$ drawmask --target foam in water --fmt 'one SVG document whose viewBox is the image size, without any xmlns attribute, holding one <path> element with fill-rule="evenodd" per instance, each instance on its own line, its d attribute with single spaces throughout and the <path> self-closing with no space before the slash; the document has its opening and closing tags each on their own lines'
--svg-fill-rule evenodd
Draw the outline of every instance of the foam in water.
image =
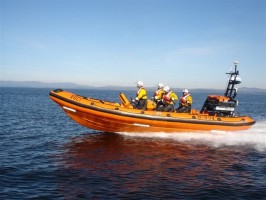
<svg viewBox="0 0 266 200">
<path fill-rule="evenodd" d="M 154 133 L 130 133 L 124 132 L 126 133 L 119 133 L 126 136 L 135 137 L 158 138 L 165 139 L 169 139 L 181 142 L 187 142 L 195 144 L 203 144 L 210 145 L 215 147 L 226 146 L 234 146 L 232 145 L 241 146 L 247 146 L 252 147 L 259 151 L 266 151 L 266 121 L 262 121 L 256 123 L 253 127 L 248 130 L 231 132 L 221 131 L 199 132 L 189 132 L 167 133 L 162 132 Z"/>
</svg>

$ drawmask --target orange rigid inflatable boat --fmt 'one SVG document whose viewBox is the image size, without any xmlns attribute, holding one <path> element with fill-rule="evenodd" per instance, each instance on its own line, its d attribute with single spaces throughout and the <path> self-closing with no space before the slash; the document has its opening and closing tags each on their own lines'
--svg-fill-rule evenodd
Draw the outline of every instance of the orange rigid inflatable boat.
<svg viewBox="0 0 266 200">
<path fill-rule="evenodd" d="M 235 71 L 226 74 L 230 74 L 230 76 L 225 94 L 221 96 L 215 95 L 211 95 L 207 96 L 206 100 L 201 110 L 199 111 L 192 109 L 190 113 L 163 112 L 154 110 L 154 102 L 148 99 L 147 110 L 140 110 L 133 108 L 130 102 L 124 94 L 120 93 L 119 97 L 122 103 L 111 102 L 82 96 L 65 91 L 61 89 L 57 89 L 50 92 L 50 98 L 60 106 L 71 119 L 82 125 L 91 129 L 108 132 L 162 132 L 207 131 L 215 130 L 224 131 L 236 131 L 249 129 L 255 122 L 253 119 L 247 116 L 239 116 L 235 114 L 235 108 L 238 103 L 235 99 L 237 90 L 234 86 L 240 83 L 241 79 L 238 77 L 239 73 L 237 70 L 237 63 L 235 63 Z"/>
</svg>

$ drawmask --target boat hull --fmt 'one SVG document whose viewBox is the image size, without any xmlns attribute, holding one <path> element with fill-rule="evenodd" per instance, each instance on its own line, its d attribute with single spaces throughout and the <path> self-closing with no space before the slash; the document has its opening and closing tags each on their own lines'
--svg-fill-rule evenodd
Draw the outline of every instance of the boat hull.
<svg viewBox="0 0 266 200">
<path fill-rule="evenodd" d="M 55 90 L 50 92 L 50 98 L 60 106 L 68 116 L 79 124 L 91 129 L 108 132 L 173 132 L 196 131 L 209 131 L 213 130 L 226 131 L 236 131 L 249 129 L 255 122 L 253 119 L 247 116 L 233 117 L 224 117 L 210 116 L 206 114 L 201 114 L 197 112 L 187 113 L 162 112 L 154 111 L 145 111 L 129 108 L 125 108 L 122 104 L 104 101 L 96 99 L 84 97 L 62 90 Z"/>
</svg>

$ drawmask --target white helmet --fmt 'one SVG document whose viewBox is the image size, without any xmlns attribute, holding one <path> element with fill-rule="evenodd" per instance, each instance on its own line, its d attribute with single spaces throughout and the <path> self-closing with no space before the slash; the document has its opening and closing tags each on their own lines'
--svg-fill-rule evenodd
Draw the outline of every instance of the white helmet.
<svg viewBox="0 0 266 200">
<path fill-rule="evenodd" d="M 158 83 L 158 88 L 161 89 L 164 87 L 163 83 Z"/>
<path fill-rule="evenodd" d="M 170 91 L 170 87 L 168 86 L 166 86 L 162 89 L 166 92 L 169 92 Z"/>
<path fill-rule="evenodd" d="M 181 92 L 185 93 L 189 93 L 189 90 L 187 89 L 185 89 Z"/>
<path fill-rule="evenodd" d="M 137 84 L 137 86 L 138 88 L 143 87 L 143 82 L 142 81 L 138 81 Z"/>
</svg>

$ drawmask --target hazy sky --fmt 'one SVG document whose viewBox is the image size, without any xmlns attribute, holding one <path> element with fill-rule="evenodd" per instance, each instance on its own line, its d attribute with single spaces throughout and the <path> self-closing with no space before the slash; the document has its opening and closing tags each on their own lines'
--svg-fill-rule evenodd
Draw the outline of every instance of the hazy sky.
<svg viewBox="0 0 266 200">
<path fill-rule="evenodd" d="M 224 74 L 233 66 L 232 62 L 237 59 L 240 63 L 239 68 L 243 87 L 256 87 L 266 89 L 266 0 L 0 0 L 1 30 L 1 62 L 1 80 L 25 81 L 60 82 L 71 82 L 95 86 L 116 85 L 134 86 L 138 80 L 142 80 L 146 86 L 155 86 L 159 81 L 173 87 L 190 88 L 225 88 L 227 76 Z"/>
</svg>

